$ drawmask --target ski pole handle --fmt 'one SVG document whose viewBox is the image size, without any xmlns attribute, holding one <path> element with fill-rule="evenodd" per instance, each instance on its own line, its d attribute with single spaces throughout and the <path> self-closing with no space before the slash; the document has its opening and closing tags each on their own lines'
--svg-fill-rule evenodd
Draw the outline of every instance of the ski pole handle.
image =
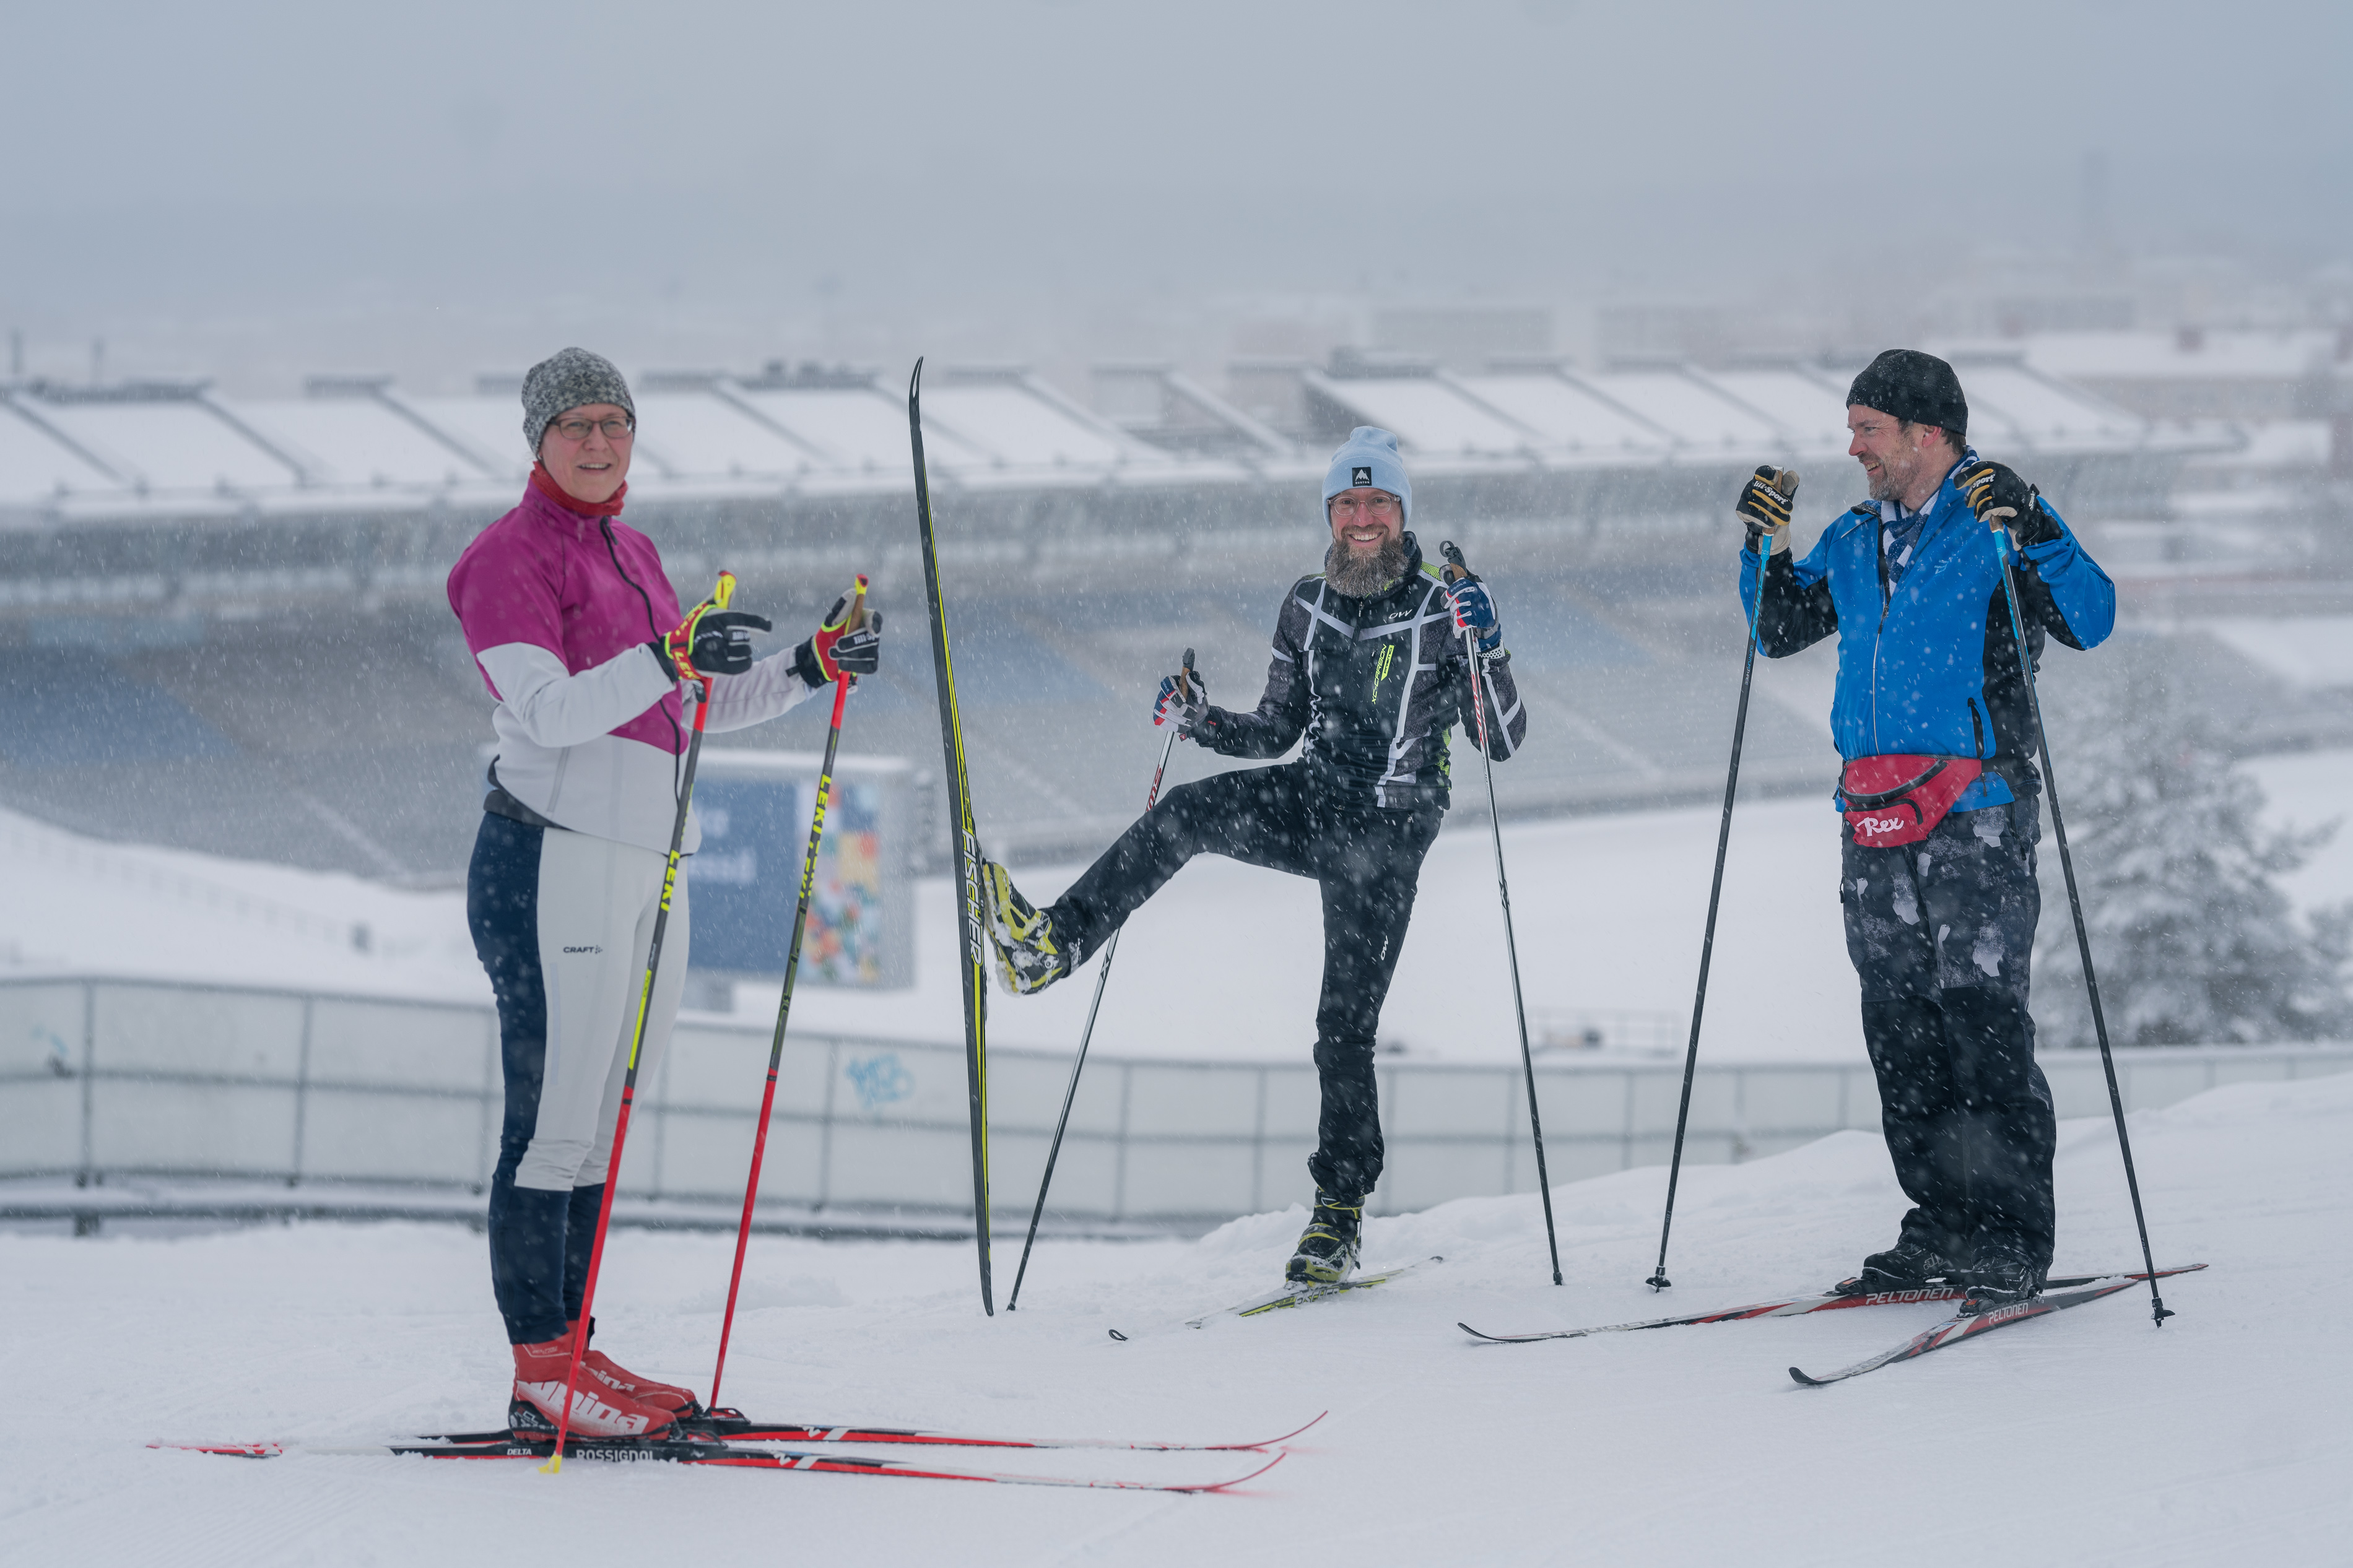
<svg viewBox="0 0 2353 1568">
<path fill-rule="evenodd" d="M 1195 650 L 1188 647 L 1184 650 L 1180 670 L 1176 678 L 1180 696 L 1189 703 L 1192 697 L 1192 683 L 1195 671 Z"/>
<path fill-rule="evenodd" d="M 1442 580 L 1449 583 L 1472 577 L 1462 552 L 1452 541 L 1441 542 L 1440 552 L 1447 564 L 1441 570 Z"/>
</svg>

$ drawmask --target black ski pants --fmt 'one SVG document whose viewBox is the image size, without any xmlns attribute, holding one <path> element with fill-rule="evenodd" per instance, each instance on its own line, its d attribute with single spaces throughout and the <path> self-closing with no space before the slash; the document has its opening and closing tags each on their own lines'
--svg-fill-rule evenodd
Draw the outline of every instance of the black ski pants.
<svg viewBox="0 0 2353 1568">
<path fill-rule="evenodd" d="M 1359 1198 L 1373 1192 L 1385 1162 L 1374 1060 L 1378 1019 L 1412 912 L 1420 866 L 1443 818 L 1442 805 L 1391 809 L 1337 803 L 1335 784 L 1303 762 L 1228 773 L 1176 786 L 1124 833 L 1050 909 L 1054 930 L 1081 958 L 1094 952 L 1195 854 L 1209 853 L 1317 880 L 1322 895 L 1324 959 L 1314 1056 L 1321 1086 L 1319 1142 L 1308 1168 L 1320 1192 Z"/>
<path fill-rule="evenodd" d="M 1882 1101 L 1883 1126 L 1899 1182 L 1914 1205 L 1902 1223 L 1901 1241 L 1926 1247 L 1959 1268 L 2020 1261 L 2047 1271 L 2052 1253 L 2055 1117 L 2048 1084 L 2033 1058 L 2034 1026 L 2028 1011 L 2031 953 L 2041 904 L 2035 871 L 2040 826 L 2036 803 L 2031 800 L 1949 815 L 1919 843 L 1889 848 L 1843 845 L 1841 894 L 1849 953 L 1862 982 L 1862 1022 Z"/>
</svg>

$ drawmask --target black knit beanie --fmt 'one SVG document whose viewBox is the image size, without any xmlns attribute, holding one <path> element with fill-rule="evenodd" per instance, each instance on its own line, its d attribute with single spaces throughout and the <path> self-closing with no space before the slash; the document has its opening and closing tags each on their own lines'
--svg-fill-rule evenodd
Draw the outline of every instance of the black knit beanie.
<svg viewBox="0 0 2353 1568">
<path fill-rule="evenodd" d="M 1853 381 L 1845 403 L 1876 409 L 1906 423 L 1938 426 L 1957 444 L 1965 442 L 1968 411 L 1958 378 L 1950 364 L 1937 357 L 1915 350 L 1894 349 L 1882 353 Z"/>
</svg>

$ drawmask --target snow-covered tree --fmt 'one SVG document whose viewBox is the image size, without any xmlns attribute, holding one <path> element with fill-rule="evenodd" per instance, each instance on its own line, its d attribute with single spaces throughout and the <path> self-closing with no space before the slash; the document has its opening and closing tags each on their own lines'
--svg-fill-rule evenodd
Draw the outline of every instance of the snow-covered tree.
<svg viewBox="0 0 2353 1568">
<path fill-rule="evenodd" d="M 2161 666 L 2117 648 L 2116 658 L 2089 660 L 2044 685 L 2061 789 L 2110 1039 L 2116 1046 L 2248 1043 L 2341 1037 L 2353 1029 L 2346 960 L 2353 947 L 2353 903 L 2300 917 L 2272 879 L 2299 867 L 2337 830 L 2335 821 L 2306 829 L 2266 829 L 2261 785 L 2235 766 L 2211 716 L 2175 695 Z M 2091 1047 L 2096 1043 L 2061 868 L 2046 810 L 2041 868 L 2044 894 L 2032 994 L 2040 1042 L 2047 1047 Z"/>
</svg>

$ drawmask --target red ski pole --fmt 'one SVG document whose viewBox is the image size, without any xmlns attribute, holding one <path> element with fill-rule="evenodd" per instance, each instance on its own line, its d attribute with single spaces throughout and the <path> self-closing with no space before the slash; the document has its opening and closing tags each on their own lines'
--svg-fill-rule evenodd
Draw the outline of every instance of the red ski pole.
<svg viewBox="0 0 2353 1568">
<path fill-rule="evenodd" d="M 716 1409 L 748 1242 L 784 1044 L 830 796 L 832 777 L 848 697 L 856 677 L 839 674 L 819 777 L 780 1000 L 760 1110 L 710 1397 L 711 1406 Z M 845 632 L 863 626 L 868 577 L 857 576 L 854 600 L 844 626 Z"/>
<path fill-rule="evenodd" d="M 593 1302 L 620 1171 L 638 1074 L 680 861 L 705 721 L 710 706 L 711 684 L 707 676 L 700 680 L 702 689 L 686 755 L 677 810 L 622 1089 L 611 1152 L 570 1359 L 554 1450 L 542 1471 L 560 1474 L 576 1384 L 590 1326 Z M 723 610 L 731 599 L 735 581 L 732 574 L 721 572 L 711 601 Z"/>
</svg>

